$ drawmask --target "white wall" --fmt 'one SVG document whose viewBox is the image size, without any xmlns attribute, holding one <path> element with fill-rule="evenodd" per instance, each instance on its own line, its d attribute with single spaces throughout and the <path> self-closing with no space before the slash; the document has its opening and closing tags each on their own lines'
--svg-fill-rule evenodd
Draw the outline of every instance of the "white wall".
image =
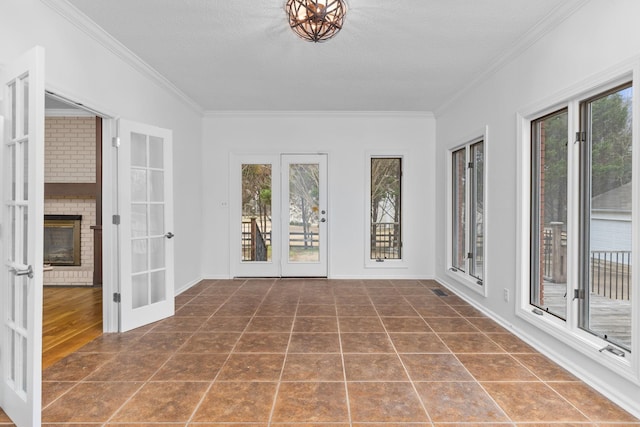
<svg viewBox="0 0 640 427">
<path fill-rule="evenodd" d="M 434 276 L 434 235 L 435 121 L 429 114 L 310 113 L 306 114 L 269 113 L 225 114 L 209 114 L 204 121 L 203 165 L 204 205 L 203 256 L 202 260 L 205 277 L 230 277 L 229 208 L 222 205 L 233 200 L 229 193 L 229 158 L 231 153 L 264 154 L 328 152 L 329 234 L 329 276 L 335 278 L 391 277 L 426 278 Z M 365 199 L 368 189 L 365 183 L 367 152 L 407 155 L 404 164 L 404 212 L 403 216 L 405 268 L 364 268 L 365 216 Z"/>
<path fill-rule="evenodd" d="M 488 124 L 490 137 L 487 146 L 487 155 L 491 166 L 488 175 L 487 192 L 489 257 L 486 282 L 489 297 L 483 298 L 457 283 L 446 273 L 445 240 L 446 218 L 444 209 L 438 209 L 436 215 L 437 244 L 436 249 L 438 278 L 497 316 L 519 334 L 528 337 L 559 361 L 564 361 L 567 367 L 638 415 L 640 414 L 640 387 L 617 375 L 516 317 L 513 299 L 508 303 L 503 300 L 503 289 L 508 289 L 513 297 L 519 284 L 516 274 L 516 234 L 517 208 L 516 185 L 518 174 L 516 152 L 518 140 L 516 133 L 516 113 L 531 104 L 540 102 L 592 76 L 640 55 L 640 34 L 637 19 L 640 14 L 640 3 L 636 0 L 590 1 L 552 32 L 548 33 L 515 59 L 467 91 L 437 115 L 437 206 L 446 206 L 446 191 L 447 185 L 446 166 L 447 150 L 463 141 L 472 132 Z"/>
<path fill-rule="evenodd" d="M 104 113 L 173 130 L 173 143 L 175 219 L 176 289 L 189 285 L 201 277 L 201 270 L 199 248 L 201 236 L 200 227 L 202 221 L 200 200 L 201 190 L 201 163 L 200 159 L 202 120 L 201 113 L 174 94 L 134 68 L 40 1 L 36 0 L 3 0 L 0 13 L 0 64 L 7 62 L 36 45 L 44 46 L 46 53 L 46 88 Z M 105 228 L 110 222 L 105 219 Z"/>
</svg>

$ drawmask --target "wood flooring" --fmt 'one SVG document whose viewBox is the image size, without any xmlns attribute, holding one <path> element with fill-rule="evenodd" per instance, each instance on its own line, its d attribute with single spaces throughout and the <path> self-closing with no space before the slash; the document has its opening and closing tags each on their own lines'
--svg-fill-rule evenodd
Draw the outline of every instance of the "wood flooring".
<svg viewBox="0 0 640 427">
<path fill-rule="evenodd" d="M 43 350 L 42 365 L 44 370 L 59 360 L 76 351 L 86 344 L 102 334 L 102 287 L 45 287 L 43 297 Z"/>
</svg>

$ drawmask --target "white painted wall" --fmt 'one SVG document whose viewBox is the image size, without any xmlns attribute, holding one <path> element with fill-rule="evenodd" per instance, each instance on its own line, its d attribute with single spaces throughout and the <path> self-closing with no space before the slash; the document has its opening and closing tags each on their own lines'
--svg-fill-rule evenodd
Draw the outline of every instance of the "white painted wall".
<svg viewBox="0 0 640 427">
<path fill-rule="evenodd" d="M 204 119 L 203 142 L 204 227 L 202 236 L 204 276 L 227 278 L 230 274 L 230 239 L 229 226 L 229 208 L 222 206 L 234 200 L 229 193 L 229 158 L 231 153 L 264 154 L 328 152 L 329 234 L 329 276 L 335 278 L 368 278 L 383 277 L 428 278 L 434 276 L 434 235 L 435 121 L 429 114 L 308 113 L 244 114 L 222 113 L 209 115 Z M 368 190 L 365 182 L 368 152 L 392 154 L 405 154 L 403 199 L 404 251 L 407 268 L 364 268 L 365 219 L 365 197 Z"/>
<path fill-rule="evenodd" d="M 589 383 L 596 386 L 640 416 L 640 387 L 608 370 L 515 316 L 514 298 L 508 303 L 503 300 L 503 289 L 508 289 L 511 295 L 516 295 L 516 286 L 520 285 L 516 276 L 516 230 L 517 212 L 516 183 L 518 174 L 516 152 L 517 143 L 516 126 L 516 113 L 531 104 L 540 102 L 590 77 L 640 55 L 640 33 L 636 20 L 640 13 L 640 3 L 636 0 L 590 1 L 553 31 L 541 38 L 517 57 L 489 77 L 475 84 L 437 115 L 437 169 L 436 204 L 439 208 L 436 213 L 437 242 L 436 247 L 437 266 L 436 273 L 438 278 L 497 316 L 517 333 L 530 339 L 546 352 Z M 446 166 L 447 150 L 463 141 L 466 136 L 485 125 L 489 126 L 490 140 L 486 147 L 491 166 L 488 175 L 487 191 L 489 258 L 485 282 L 489 292 L 486 298 L 471 292 L 446 274 L 445 240 L 446 220 L 445 214 L 447 181 Z"/>
<path fill-rule="evenodd" d="M 173 130 L 173 142 L 175 221 L 176 289 L 184 288 L 201 278 L 201 259 L 199 251 L 201 236 L 200 225 L 202 221 L 200 197 L 202 192 L 200 150 L 202 138 L 202 118 L 201 113 L 155 81 L 137 70 L 39 0 L 4 0 L 0 9 L 0 64 L 10 61 L 36 45 L 44 46 L 46 53 L 46 88 L 50 90 L 82 103 L 104 113 Z M 110 222 L 105 218 L 105 228 Z"/>
</svg>

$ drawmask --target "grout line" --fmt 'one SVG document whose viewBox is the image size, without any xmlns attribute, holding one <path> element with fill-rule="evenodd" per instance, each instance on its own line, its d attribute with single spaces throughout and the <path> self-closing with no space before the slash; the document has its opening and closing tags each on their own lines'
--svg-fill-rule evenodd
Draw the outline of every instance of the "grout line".
<svg viewBox="0 0 640 427">
<path fill-rule="evenodd" d="M 342 343 L 342 333 L 340 325 L 340 317 L 338 314 L 338 305 L 332 288 L 331 292 L 334 297 L 334 303 L 336 315 L 336 319 L 338 334 L 339 349 L 342 366 L 343 375 L 345 392 L 345 397 L 346 401 L 347 411 L 349 426 L 352 427 L 353 425 L 353 421 L 350 403 L 346 371 L 346 367 L 344 353 Z"/>
</svg>

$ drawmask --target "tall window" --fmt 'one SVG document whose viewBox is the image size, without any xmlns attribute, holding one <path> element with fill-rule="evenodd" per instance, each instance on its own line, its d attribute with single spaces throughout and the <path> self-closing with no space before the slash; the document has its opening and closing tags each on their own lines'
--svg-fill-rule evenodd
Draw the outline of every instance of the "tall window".
<svg viewBox="0 0 640 427">
<path fill-rule="evenodd" d="M 394 157 L 372 157 L 371 162 L 371 187 L 370 192 L 371 208 L 370 213 L 371 217 L 370 248 L 370 259 L 382 262 L 387 259 L 402 259 L 402 207 L 401 202 L 402 158 Z"/>
<path fill-rule="evenodd" d="M 484 277 L 484 221 L 485 217 L 484 206 L 484 141 L 480 140 L 466 145 L 452 153 L 452 190 L 451 211 L 452 215 L 451 240 L 451 269 L 469 276 L 480 286 Z"/>
<path fill-rule="evenodd" d="M 569 100 L 568 107 L 532 120 L 531 125 L 530 282 L 529 286 L 530 304 L 535 307 L 534 312 L 539 315 L 550 314 L 566 322 L 569 331 L 582 330 L 581 335 L 597 341 L 597 337 L 618 348 L 613 354 L 625 354 L 619 350 L 631 351 L 633 330 L 632 313 L 632 223 L 637 214 L 632 208 L 632 84 L 628 83 L 604 91 L 594 96 Z M 570 123 L 579 131 L 569 136 Z M 569 170 L 572 163 L 578 166 Z M 602 349 L 611 350 L 611 346 Z"/>
<path fill-rule="evenodd" d="M 567 302 L 567 170 L 568 112 L 566 108 L 533 121 L 531 127 L 532 142 L 531 147 L 532 169 L 531 218 L 531 272 L 530 303 L 535 306 L 561 318 L 566 320 Z"/>
</svg>

